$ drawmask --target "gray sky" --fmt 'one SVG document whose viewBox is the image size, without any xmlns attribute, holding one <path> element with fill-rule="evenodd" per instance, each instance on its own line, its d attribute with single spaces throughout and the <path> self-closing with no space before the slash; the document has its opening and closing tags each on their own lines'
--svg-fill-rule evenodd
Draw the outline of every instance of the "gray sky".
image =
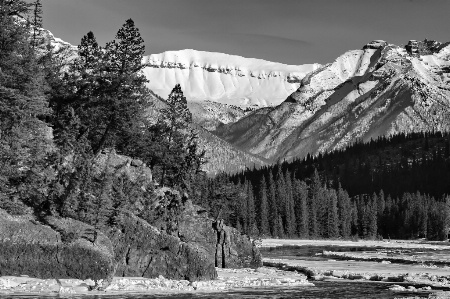
<svg viewBox="0 0 450 299">
<path fill-rule="evenodd" d="M 52 31 L 54 35 L 76 45 L 88 31 L 93 31 L 101 45 L 114 38 L 116 32 L 128 18 L 133 18 L 146 43 L 147 54 L 158 53 L 169 50 L 191 49 L 217 52 L 264 59 L 288 64 L 321 63 L 331 62 L 338 56 L 350 49 L 359 49 L 371 40 L 382 39 L 398 45 L 407 43 L 410 39 L 435 39 L 439 41 L 450 41 L 450 0 L 42 0 L 44 7 L 44 27 Z"/>
</svg>

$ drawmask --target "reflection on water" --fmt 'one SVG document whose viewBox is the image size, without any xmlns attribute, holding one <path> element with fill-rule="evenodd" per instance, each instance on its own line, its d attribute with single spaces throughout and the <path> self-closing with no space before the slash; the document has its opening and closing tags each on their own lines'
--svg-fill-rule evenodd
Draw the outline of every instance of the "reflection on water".
<svg viewBox="0 0 450 299">
<path fill-rule="evenodd" d="M 318 298 L 365 298 L 370 299 L 377 298 L 399 298 L 397 297 L 427 298 L 429 293 L 416 294 L 414 293 L 407 293 L 397 294 L 387 290 L 391 284 L 383 283 L 361 282 L 332 282 L 314 282 L 315 286 L 288 288 L 254 289 L 245 289 L 237 291 L 216 293 L 203 293 L 171 295 L 116 295 L 118 296 L 107 295 L 68 297 L 50 296 L 46 297 L 38 296 L 4 296 L 0 295 L 0 299 L 13 298 L 17 299 L 20 298 L 65 298 L 100 299 L 149 299 L 156 298 L 183 299 L 212 298 L 210 299 L 227 298 L 254 299 L 260 298 L 265 299 Z"/>
</svg>

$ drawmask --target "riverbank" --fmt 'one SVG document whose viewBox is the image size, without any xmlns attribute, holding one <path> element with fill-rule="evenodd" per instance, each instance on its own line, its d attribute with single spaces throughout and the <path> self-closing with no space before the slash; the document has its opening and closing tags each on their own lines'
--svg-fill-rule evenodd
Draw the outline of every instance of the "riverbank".
<svg viewBox="0 0 450 299">
<path fill-rule="evenodd" d="M 365 241 L 317 240 L 289 240 L 267 239 L 261 243 L 264 266 L 273 267 L 287 271 L 295 271 L 307 275 L 310 280 L 332 280 L 369 281 L 397 283 L 402 283 L 401 287 L 392 289 L 393 292 L 400 292 L 409 286 L 412 290 L 427 287 L 440 289 L 440 298 L 450 298 L 450 247 L 448 242 L 407 241 L 403 240 Z"/>
<path fill-rule="evenodd" d="M 38 294 L 43 295 L 71 294 L 78 295 L 93 295 L 100 294 L 104 295 L 137 294 L 175 294 L 199 292 L 216 292 L 227 291 L 244 288 L 309 286 L 313 286 L 312 282 L 308 282 L 305 274 L 265 267 L 255 269 L 225 269 L 217 268 L 218 276 L 218 280 L 206 281 L 190 282 L 186 280 L 174 280 L 166 279 L 161 276 L 155 279 L 126 277 L 115 277 L 110 285 L 103 291 L 89 291 L 90 287 L 95 285 L 95 281 L 89 280 L 65 279 L 39 279 L 21 276 L 22 277 L 0 277 L 0 295 Z"/>
</svg>

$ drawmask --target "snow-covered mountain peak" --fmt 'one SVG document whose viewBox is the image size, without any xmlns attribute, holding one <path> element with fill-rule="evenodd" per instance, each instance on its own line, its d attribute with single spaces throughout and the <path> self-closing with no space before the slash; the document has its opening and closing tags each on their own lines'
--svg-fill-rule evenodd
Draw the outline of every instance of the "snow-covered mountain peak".
<svg viewBox="0 0 450 299">
<path fill-rule="evenodd" d="M 251 114 L 235 123 L 218 128 L 216 133 L 233 144 L 269 159 L 281 159 L 339 149 L 357 140 L 368 141 L 379 136 L 403 132 L 415 132 L 437 130 L 450 131 L 450 44 L 424 40 L 426 41 L 412 41 L 403 47 L 380 41 L 370 42 L 361 49 L 348 51 L 329 64 L 323 66 L 307 75 L 301 82 L 300 87 L 282 105 Z"/>
<path fill-rule="evenodd" d="M 308 73 L 318 68 L 320 64 L 294 65 L 289 65 L 252 58 L 246 58 L 239 56 L 220 53 L 190 50 L 170 51 L 158 54 L 153 54 L 144 58 L 144 63 L 148 66 L 144 71 L 150 82 L 148 86 L 165 99 L 176 84 L 180 83 L 188 101 L 201 102 L 205 100 L 209 100 L 224 104 L 243 107 L 254 106 L 269 106 L 279 104 L 291 93 L 298 88 L 300 80 Z"/>
</svg>

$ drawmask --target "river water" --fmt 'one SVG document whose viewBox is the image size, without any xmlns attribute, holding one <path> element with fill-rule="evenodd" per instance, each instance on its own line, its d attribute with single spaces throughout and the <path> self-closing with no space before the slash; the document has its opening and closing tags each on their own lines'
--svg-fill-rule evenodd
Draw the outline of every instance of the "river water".
<svg viewBox="0 0 450 299">
<path fill-rule="evenodd" d="M 257 299 L 257 298 L 266 299 L 315 298 L 331 298 L 335 299 L 342 298 L 364 298 L 368 299 L 383 298 L 387 299 L 392 298 L 428 298 L 428 293 L 419 294 L 411 293 L 403 293 L 399 294 L 388 290 L 390 284 L 384 283 L 360 282 L 351 282 L 320 281 L 314 282 L 315 286 L 284 288 L 273 288 L 267 289 L 263 288 L 257 289 L 245 289 L 236 291 L 215 293 L 201 293 L 189 294 L 167 295 L 119 295 L 115 296 L 111 295 L 84 296 L 70 297 L 68 298 L 93 299 L 154 299 L 160 298 L 179 299 L 186 299 L 209 298 L 213 299 L 226 298 Z M 26 296 L 22 295 L 10 296 L 0 296 L 1 299 L 12 298 L 67 298 L 69 297 L 49 296 L 45 297 L 41 296 Z"/>
<path fill-rule="evenodd" d="M 429 293 L 395 293 L 389 290 L 389 286 L 395 283 L 362 282 L 346 281 L 314 281 L 315 286 L 309 286 L 286 288 L 264 288 L 250 289 L 252 288 L 238 290 L 213 293 L 199 293 L 150 295 L 141 294 L 117 295 L 67 295 L 63 296 L 55 295 L 14 295 L 10 294 L 6 295 L 0 295 L 0 299 L 14 299 L 55 298 L 101 299 L 157 299 L 161 298 L 178 299 L 186 299 L 209 298 L 213 299 L 226 298 L 257 299 L 257 298 L 266 299 L 317 298 L 356 298 L 377 299 L 382 298 L 386 299 L 391 298 L 428 298 Z"/>
</svg>

